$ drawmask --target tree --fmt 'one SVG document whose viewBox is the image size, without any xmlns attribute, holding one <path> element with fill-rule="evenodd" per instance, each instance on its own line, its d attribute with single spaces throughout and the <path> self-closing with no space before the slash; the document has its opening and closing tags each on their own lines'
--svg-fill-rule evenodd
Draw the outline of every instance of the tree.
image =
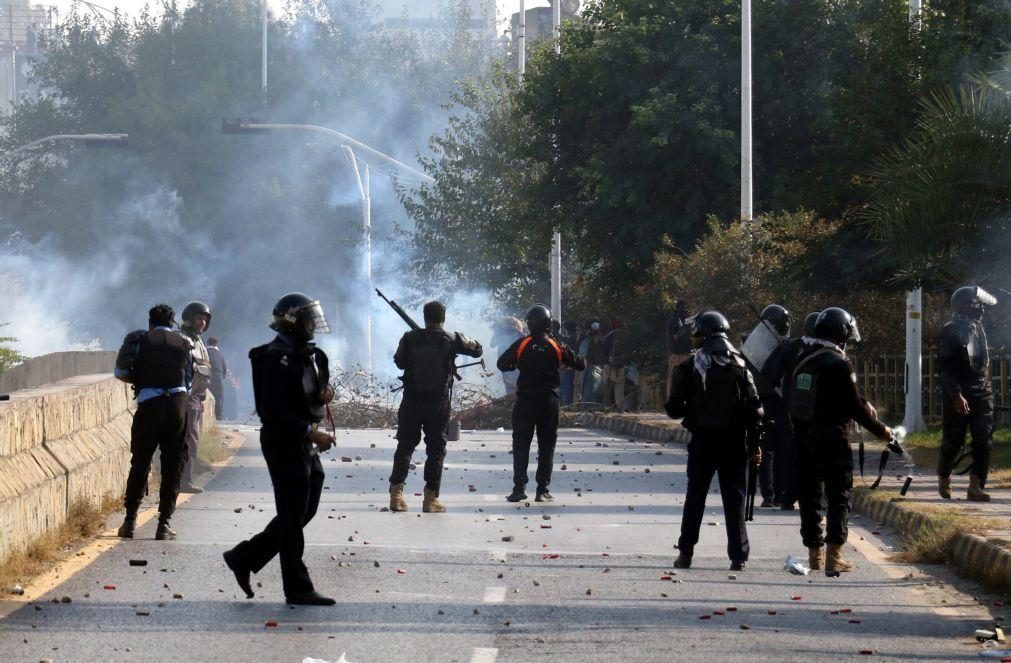
<svg viewBox="0 0 1011 663">
<path fill-rule="evenodd" d="M 0 337 L 0 374 L 25 360 L 25 357 L 15 349 L 8 345 L 17 342 L 17 339 L 12 337 Z M 0 327 L 9 325 L 9 323 L 0 323 Z"/>
</svg>

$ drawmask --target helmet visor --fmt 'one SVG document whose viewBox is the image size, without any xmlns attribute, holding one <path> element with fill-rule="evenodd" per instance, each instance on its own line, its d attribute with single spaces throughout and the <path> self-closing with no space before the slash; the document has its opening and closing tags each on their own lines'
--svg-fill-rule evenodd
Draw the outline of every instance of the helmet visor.
<svg viewBox="0 0 1011 663">
<path fill-rule="evenodd" d="M 993 306 L 998 303 L 996 298 L 981 287 L 976 287 L 976 298 L 978 302 L 985 306 Z"/>
<path fill-rule="evenodd" d="M 316 334 L 321 334 L 332 333 L 320 302 L 316 300 L 304 307 L 299 313 L 299 317 L 303 319 L 311 330 Z"/>
<path fill-rule="evenodd" d="M 850 333 L 847 342 L 854 343 L 860 343 L 862 339 L 856 318 L 852 318 L 850 326 Z"/>
</svg>

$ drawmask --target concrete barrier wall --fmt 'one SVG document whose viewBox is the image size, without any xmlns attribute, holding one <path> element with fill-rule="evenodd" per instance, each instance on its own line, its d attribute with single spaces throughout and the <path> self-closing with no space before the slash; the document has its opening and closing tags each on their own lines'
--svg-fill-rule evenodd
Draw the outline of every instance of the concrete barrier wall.
<svg viewBox="0 0 1011 663">
<path fill-rule="evenodd" d="M 130 461 L 130 431 L 135 403 L 130 387 L 103 373 L 68 378 L 49 384 L 12 392 L 10 402 L 0 402 L 0 560 L 26 548 L 41 535 L 65 523 L 71 506 L 82 500 L 98 506 L 108 494 L 121 494 L 124 489 Z M 204 417 L 205 433 L 213 424 L 213 416 Z M 206 405 L 213 413 L 213 399 L 209 397 Z"/>
<path fill-rule="evenodd" d="M 113 351 L 71 351 L 53 353 L 32 358 L 0 375 L 0 395 L 52 383 L 75 376 L 105 373 L 112 374 L 117 353 Z"/>
</svg>

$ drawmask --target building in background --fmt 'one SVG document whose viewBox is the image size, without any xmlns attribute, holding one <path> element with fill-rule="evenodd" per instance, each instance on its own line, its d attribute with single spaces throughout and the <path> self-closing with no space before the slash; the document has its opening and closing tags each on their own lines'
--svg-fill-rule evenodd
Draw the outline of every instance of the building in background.
<svg viewBox="0 0 1011 663">
<path fill-rule="evenodd" d="M 526 38 L 528 54 L 538 43 L 552 38 L 552 6 L 531 8 L 526 9 Z M 518 60 L 518 41 L 520 13 L 516 12 L 511 16 L 508 40 L 508 46 L 512 61 L 515 66 Z M 580 5 L 580 0 L 547 0 L 551 5 L 555 2 L 561 2 L 561 18 L 563 22 L 576 18 Z"/>
<path fill-rule="evenodd" d="M 379 17 L 384 28 L 394 30 L 406 30 L 419 33 L 455 28 L 456 17 L 453 10 L 457 7 L 457 0 L 450 1 L 444 0 L 372 0 L 379 10 Z M 463 0 L 469 12 L 469 31 L 476 40 L 490 43 L 495 42 L 497 37 L 496 20 L 496 0 Z"/>
<path fill-rule="evenodd" d="M 19 94 L 27 89 L 31 59 L 39 57 L 42 53 L 40 40 L 52 27 L 55 21 L 55 9 L 38 4 L 31 6 L 27 0 L 0 0 L 0 110 L 8 111 Z"/>
</svg>

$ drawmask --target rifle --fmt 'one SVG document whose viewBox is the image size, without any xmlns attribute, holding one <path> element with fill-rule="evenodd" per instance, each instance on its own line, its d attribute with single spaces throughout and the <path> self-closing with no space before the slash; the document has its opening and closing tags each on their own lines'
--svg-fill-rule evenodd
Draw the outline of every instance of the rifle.
<svg viewBox="0 0 1011 663">
<path fill-rule="evenodd" d="M 755 500 L 757 489 L 759 466 L 749 461 L 748 468 L 746 500 L 745 509 L 745 521 L 754 521 Z"/>
<path fill-rule="evenodd" d="M 378 296 L 386 302 L 401 318 L 411 329 L 416 331 L 422 329 L 401 306 L 394 301 L 389 299 L 377 288 L 375 290 Z M 483 358 L 479 361 L 458 366 L 454 365 L 453 370 L 453 375 L 458 382 L 464 380 L 458 371 L 462 368 L 479 365 L 486 371 L 487 370 Z M 400 380 L 403 380 L 403 376 L 401 376 Z"/>
</svg>

